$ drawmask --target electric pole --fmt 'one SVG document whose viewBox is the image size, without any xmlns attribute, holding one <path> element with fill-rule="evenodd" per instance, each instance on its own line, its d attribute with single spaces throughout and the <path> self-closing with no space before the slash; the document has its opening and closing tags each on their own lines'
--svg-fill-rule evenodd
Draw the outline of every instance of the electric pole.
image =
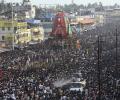
<svg viewBox="0 0 120 100">
<path fill-rule="evenodd" d="M 101 100 L 101 68 L 100 64 L 101 58 L 102 46 L 101 41 L 102 43 L 101 39 L 101 36 L 98 36 L 98 69 L 97 67 L 98 71 L 98 75 L 97 73 L 98 81 L 98 89 L 99 91 L 98 96 L 99 100 Z"/>
</svg>

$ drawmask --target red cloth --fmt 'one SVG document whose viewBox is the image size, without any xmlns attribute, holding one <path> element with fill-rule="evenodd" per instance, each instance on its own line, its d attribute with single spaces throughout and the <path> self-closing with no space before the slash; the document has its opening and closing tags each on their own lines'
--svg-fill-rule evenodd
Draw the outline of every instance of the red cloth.
<svg viewBox="0 0 120 100">
<path fill-rule="evenodd" d="M 68 25 L 67 20 L 65 16 L 65 13 L 63 12 L 58 12 L 56 15 L 55 20 L 54 18 L 53 28 L 51 34 L 53 36 L 63 36 L 61 37 L 66 38 L 68 34 L 67 31 L 68 31 L 67 28 Z"/>
</svg>

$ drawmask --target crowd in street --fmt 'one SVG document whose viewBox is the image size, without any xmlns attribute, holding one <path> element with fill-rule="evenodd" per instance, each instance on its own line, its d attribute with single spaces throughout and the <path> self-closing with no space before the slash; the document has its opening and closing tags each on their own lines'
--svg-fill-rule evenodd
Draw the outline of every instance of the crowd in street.
<svg viewBox="0 0 120 100">
<path fill-rule="evenodd" d="M 120 70 L 115 64 L 120 64 L 119 55 L 120 57 L 119 49 L 118 52 L 117 63 L 116 63 L 115 46 L 115 42 L 114 37 L 106 38 L 102 38 L 103 42 L 102 47 L 100 61 L 100 66 L 98 66 L 98 45 L 97 41 L 98 39 L 98 35 L 104 34 L 104 30 L 102 27 L 101 29 L 93 30 L 86 32 L 80 36 L 79 41 L 80 39 L 80 48 L 75 48 L 77 47 L 70 44 L 66 45 L 65 46 L 65 41 L 64 43 L 55 39 L 49 39 L 39 44 L 33 45 L 23 49 L 24 50 L 18 50 L 10 51 L 3 53 L 0 54 L 0 66 L 3 71 L 3 73 L 2 77 L 0 81 L 0 100 L 119 100 L 120 96 L 120 90 L 119 86 L 116 85 L 119 78 L 120 78 L 119 74 Z M 76 91 L 72 92 L 68 90 L 65 90 L 60 87 L 56 87 L 54 86 L 54 82 L 64 79 L 70 79 L 72 74 L 77 72 L 81 71 L 82 74 L 84 79 L 86 79 L 86 86 L 83 92 L 79 91 L 79 92 Z M 112 33 L 105 31 L 106 35 L 109 34 L 115 33 L 115 30 L 112 29 Z"/>
</svg>

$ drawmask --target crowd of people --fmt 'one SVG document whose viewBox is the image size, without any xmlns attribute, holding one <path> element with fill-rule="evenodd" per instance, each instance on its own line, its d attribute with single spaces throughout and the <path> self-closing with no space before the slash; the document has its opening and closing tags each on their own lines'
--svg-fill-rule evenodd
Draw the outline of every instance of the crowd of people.
<svg viewBox="0 0 120 100">
<path fill-rule="evenodd" d="M 116 63 L 118 65 L 120 64 L 119 59 L 119 46 L 118 49 L 118 55 L 117 60 L 116 62 L 115 41 L 115 37 L 113 37 L 113 34 L 117 31 L 113 28 L 109 28 L 111 27 L 107 25 L 107 26 L 97 29 L 86 32 L 80 35 L 79 39 L 80 41 L 80 48 L 76 48 L 75 43 L 74 45 L 75 42 L 68 44 L 65 43 L 65 40 L 61 42 L 61 40 L 55 39 L 49 39 L 39 44 L 33 45 L 28 47 L 21 50 L 8 51 L 0 54 L 0 66 L 3 71 L 3 74 L 0 81 L 0 100 L 119 100 L 120 96 L 120 89 L 118 85 L 116 84 L 120 77 L 119 74 L 119 67 L 116 67 Z M 57 87 L 53 84 L 57 81 L 58 82 L 64 78 L 64 80 L 70 79 L 73 73 L 79 72 L 77 71 L 81 71 L 83 77 L 86 81 L 87 82 L 84 91 L 78 91 L 80 92 L 75 91 L 65 90 L 61 87 Z M 98 36 L 101 35 L 105 35 L 109 35 L 109 37 L 102 37 L 100 42 L 102 46 L 101 48 L 98 47 Z M 98 49 L 100 49 L 100 51 L 101 49 L 99 67 L 98 65 Z M 112 32 L 107 31 L 106 32 L 107 28 L 112 30 Z"/>
</svg>

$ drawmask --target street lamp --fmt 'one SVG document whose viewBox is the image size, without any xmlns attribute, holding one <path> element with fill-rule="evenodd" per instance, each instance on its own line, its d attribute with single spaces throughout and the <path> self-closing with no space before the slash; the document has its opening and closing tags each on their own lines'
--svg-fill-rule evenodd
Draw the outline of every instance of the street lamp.
<svg viewBox="0 0 120 100">
<path fill-rule="evenodd" d="M 14 35 L 15 37 L 14 32 L 14 13 L 13 8 L 15 3 L 12 3 L 12 27 L 13 31 L 12 36 L 12 49 L 14 50 L 15 45 L 14 44 L 14 37 L 15 39 Z"/>
</svg>

